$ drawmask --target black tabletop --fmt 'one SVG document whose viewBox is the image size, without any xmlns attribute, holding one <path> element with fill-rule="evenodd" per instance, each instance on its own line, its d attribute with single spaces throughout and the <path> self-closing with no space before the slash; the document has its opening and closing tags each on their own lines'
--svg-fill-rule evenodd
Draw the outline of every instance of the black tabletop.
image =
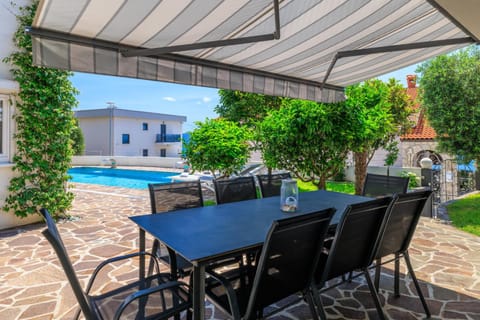
<svg viewBox="0 0 480 320">
<path fill-rule="evenodd" d="M 237 202 L 213 206 L 181 210 L 173 212 L 130 217 L 138 226 L 191 262 L 195 264 L 213 260 L 218 257 L 257 246 L 262 244 L 271 225 L 272 221 L 296 215 L 303 214 L 333 207 L 337 210 L 332 220 L 332 224 L 337 224 L 347 205 L 372 200 L 370 198 L 320 190 L 319 191 L 300 193 L 299 200 L 299 209 L 294 213 L 286 213 L 281 211 L 279 197 L 275 197 Z"/>
</svg>

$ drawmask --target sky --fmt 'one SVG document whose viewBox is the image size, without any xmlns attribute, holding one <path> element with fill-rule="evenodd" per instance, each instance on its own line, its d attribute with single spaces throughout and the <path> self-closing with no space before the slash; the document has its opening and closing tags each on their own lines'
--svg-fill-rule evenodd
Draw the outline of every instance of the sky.
<svg viewBox="0 0 480 320">
<path fill-rule="evenodd" d="M 129 78 L 82 73 L 76 72 L 71 79 L 72 83 L 80 92 L 77 98 L 79 104 L 77 110 L 97 109 L 106 108 L 110 102 L 119 108 L 133 110 L 153 112 L 187 116 L 187 121 L 183 126 L 184 133 L 195 128 L 194 122 L 217 117 L 214 108 L 219 102 L 218 89 L 214 88 L 201 87 Z M 406 75 L 415 73 L 416 65 L 408 67 L 379 77 L 382 81 L 386 81 L 390 78 L 396 78 L 406 88 Z"/>
</svg>

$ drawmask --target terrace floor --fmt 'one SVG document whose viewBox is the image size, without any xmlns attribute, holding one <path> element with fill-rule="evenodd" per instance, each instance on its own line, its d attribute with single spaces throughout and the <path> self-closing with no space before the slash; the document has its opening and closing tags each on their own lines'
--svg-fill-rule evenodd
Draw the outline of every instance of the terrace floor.
<svg viewBox="0 0 480 320">
<path fill-rule="evenodd" d="M 21 319 L 71 319 L 76 309 L 76 301 L 53 251 L 41 233 L 44 228 L 44 223 L 0 231 L 0 319 L 6 320 Z M 480 319 L 480 238 L 460 231 L 445 223 L 427 218 L 422 218 L 416 232 L 410 252 L 413 265 L 434 319 Z M 68 251 L 82 282 L 86 280 L 98 262 L 111 256 L 138 251 L 138 229 L 127 217 L 150 212 L 148 191 L 96 186 L 77 183 L 73 191 L 76 195 L 73 206 L 69 213 L 73 216 L 72 220 L 60 222 L 58 226 Z M 376 319 L 376 313 L 364 281 L 358 278 L 350 284 L 338 287 L 323 294 L 322 298 L 330 319 Z M 380 296 L 389 319 L 424 319 L 421 304 L 417 298 L 410 277 L 404 277 L 405 268 L 402 262 L 401 298 L 393 298 L 392 266 L 387 265 L 382 275 Z M 302 301 L 275 315 L 273 319 L 310 319 L 308 308 Z M 224 315 L 207 302 L 207 314 L 209 319 L 226 319 Z M 130 270 L 118 268 L 112 270 L 104 276 L 107 284 L 109 279 Z"/>
</svg>

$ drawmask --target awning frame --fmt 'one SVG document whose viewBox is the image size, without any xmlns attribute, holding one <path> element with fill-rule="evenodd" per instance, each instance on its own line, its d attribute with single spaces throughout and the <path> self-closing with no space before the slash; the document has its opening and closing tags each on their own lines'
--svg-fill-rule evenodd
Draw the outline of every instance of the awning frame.
<svg viewBox="0 0 480 320">
<path fill-rule="evenodd" d="M 275 30 L 273 33 L 254 36 L 236 38 L 204 42 L 189 44 L 170 46 L 146 49 L 135 49 L 122 51 L 122 55 L 126 57 L 141 56 L 157 56 L 161 54 L 193 50 L 211 48 L 257 42 L 276 40 L 280 39 L 280 19 L 279 0 L 273 0 Z"/>
<path fill-rule="evenodd" d="M 255 0 L 246 0 L 233 7 L 226 4 L 205 6 L 201 1 L 171 2 L 157 0 L 150 5 L 140 8 L 132 0 L 108 8 L 103 18 L 101 1 L 86 1 L 73 8 L 64 0 L 43 0 L 33 26 L 26 29 L 33 39 L 34 63 L 38 65 L 76 71 L 221 88 L 326 102 L 343 101 L 345 86 L 367 79 L 397 66 L 397 61 L 404 66 L 409 59 L 413 64 L 429 57 L 461 48 L 470 43 L 479 43 L 480 31 L 472 11 L 458 11 L 462 8 L 475 8 L 474 2 L 453 7 L 447 0 L 413 0 L 387 4 L 379 0 L 351 5 L 351 2 L 319 1 L 304 6 L 281 0 L 264 0 L 258 13 L 255 7 L 246 7 Z M 123 19 L 132 15 L 131 24 L 125 24 Z M 224 21 L 223 17 L 233 17 L 230 25 Z M 358 63 L 355 59 L 341 59 L 359 57 Z M 218 32 L 211 28 L 220 27 Z"/>
<path fill-rule="evenodd" d="M 462 24 L 456 19 L 446 10 L 434 0 L 427 0 L 428 3 L 437 10 L 454 24 L 466 34 L 468 34 L 473 40 L 473 42 L 479 43 L 480 39 L 477 37 L 471 32 Z"/>
<path fill-rule="evenodd" d="M 341 58 L 358 56 L 372 54 L 393 52 L 398 51 L 418 49 L 441 46 L 469 43 L 475 43 L 475 39 L 468 37 L 463 37 L 465 38 L 450 39 L 422 42 L 387 46 L 353 50 L 341 51 L 337 52 L 334 57 L 327 71 L 324 79 L 322 85 L 326 85 L 326 82 L 337 61 Z"/>
<path fill-rule="evenodd" d="M 233 71 L 246 72 L 255 75 L 269 77 L 273 77 L 280 80 L 289 81 L 293 81 L 302 84 L 313 86 L 321 86 L 322 88 L 340 91 L 344 89 L 343 87 L 315 81 L 298 78 L 264 71 L 260 70 L 247 68 L 208 60 L 195 58 L 183 55 L 170 53 L 164 53 L 166 54 L 150 55 L 148 56 L 151 57 L 168 60 L 187 63 L 192 63 L 206 67 L 221 68 L 225 68 Z M 75 43 L 81 45 L 87 45 L 99 48 L 103 48 L 117 51 L 121 53 L 139 49 L 139 48 L 102 40 L 85 37 L 56 31 L 27 27 L 24 31 L 32 36 L 48 39 L 61 41 L 69 43 Z"/>
</svg>

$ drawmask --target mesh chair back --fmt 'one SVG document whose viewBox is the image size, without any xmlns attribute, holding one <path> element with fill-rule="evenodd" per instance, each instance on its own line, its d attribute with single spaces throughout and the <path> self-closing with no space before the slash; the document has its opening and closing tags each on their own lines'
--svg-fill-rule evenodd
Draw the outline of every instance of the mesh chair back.
<svg viewBox="0 0 480 320">
<path fill-rule="evenodd" d="M 394 194 L 401 194 L 407 192 L 409 179 L 408 177 L 387 176 L 374 174 L 367 174 L 365 182 L 363 186 L 363 191 L 362 195 L 370 197 L 386 196 L 390 196 Z"/>
<path fill-rule="evenodd" d="M 95 319 L 94 313 L 88 301 L 89 301 L 83 290 L 77 277 L 70 259 L 67 253 L 55 223 L 47 209 L 42 208 L 40 211 L 46 222 L 48 228 L 41 232 L 45 236 L 52 246 L 58 257 L 78 302 L 83 313 L 86 319 Z"/>
<path fill-rule="evenodd" d="M 385 222 L 389 215 L 392 203 L 392 197 L 386 197 L 370 201 L 349 206 L 338 226 L 332 243 L 328 255 L 323 255 L 316 275 L 318 284 L 322 287 L 324 282 L 328 280 L 345 274 L 357 269 L 367 268 L 373 261 L 381 234 L 384 230 Z"/>
<path fill-rule="evenodd" d="M 275 221 L 272 225 L 263 246 L 254 280 L 246 313 L 243 319 L 249 319 L 254 312 L 291 295 L 309 288 L 312 279 L 327 230 L 335 209 L 331 208 L 322 211 Z"/>
<path fill-rule="evenodd" d="M 217 204 L 221 204 L 246 200 L 255 199 L 257 198 L 256 188 L 253 176 L 249 176 L 245 177 L 239 177 L 231 179 L 223 179 L 215 180 L 214 183 L 216 195 Z"/>
<path fill-rule="evenodd" d="M 203 200 L 200 182 L 198 180 L 193 182 L 184 182 L 161 184 L 148 184 L 149 188 L 152 213 L 166 212 L 183 209 L 199 207 L 203 206 Z"/>
<path fill-rule="evenodd" d="M 280 195 L 282 180 L 285 179 L 291 179 L 291 175 L 287 171 L 287 173 L 272 174 L 258 175 L 256 176 L 258 180 L 263 198 L 267 197 L 276 196 Z"/>
<path fill-rule="evenodd" d="M 424 207 L 432 193 L 431 190 L 407 193 L 398 195 L 398 199 L 393 206 L 391 214 L 386 226 L 384 235 L 375 258 L 380 258 L 393 253 L 402 253 L 406 251 L 409 246 Z"/>
</svg>

